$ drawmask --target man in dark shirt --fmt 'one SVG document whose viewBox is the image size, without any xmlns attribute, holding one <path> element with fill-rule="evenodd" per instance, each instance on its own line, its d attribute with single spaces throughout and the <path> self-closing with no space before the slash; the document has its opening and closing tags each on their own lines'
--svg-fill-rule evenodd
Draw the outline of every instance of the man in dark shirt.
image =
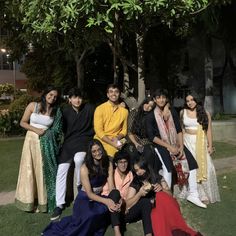
<svg viewBox="0 0 236 236">
<path fill-rule="evenodd" d="M 158 89 L 154 92 L 153 99 L 157 107 L 147 115 L 146 120 L 146 133 L 150 141 L 154 143 L 156 152 L 162 164 L 163 176 L 170 189 L 172 185 L 172 177 L 173 163 L 171 155 L 181 156 L 184 152 L 188 163 L 189 169 L 189 175 L 188 182 L 189 188 L 187 200 L 200 207 L 206 208 L 206 205 L 200 201 L 199 196 L 197 189 L 197 185 L 196 170 L 198 166 L 196 161 L 190 152 L 183 144 L 183 138 L 182 129 L 180 124 L 178 115 L 174 109 L 164 109 L 168 102 L 167 97 L 167 91 L 164 89 Z M 175 145 L 171 140 L 175 135 Z"/>
<path fill-rule="evenodd" d="M 70 106 L 65 108 L 63 111 L 63 118 L 64 140 L 59 158 L 58 159 L 58 167 L 56 183 L 56 206 L 50 220 L 55 220 L 59 218 L 61 214 L 64 207 L 65 202 L 66 188 L 66 183 L 68 171 L 71 164 L 74 160 L 75 166 L 75 171 L 76 181 L 77 186 L 80 185 L 80 168 L 84 160 L 88 147 L 89 142 L 93 139 L 94 134 L 93 123 L 93 117 L 95 108 L 93 105 L 84 102 L 82 92 L 77 88 L 72 88 L 69 92 L 69 100 Z"/>
</svg>

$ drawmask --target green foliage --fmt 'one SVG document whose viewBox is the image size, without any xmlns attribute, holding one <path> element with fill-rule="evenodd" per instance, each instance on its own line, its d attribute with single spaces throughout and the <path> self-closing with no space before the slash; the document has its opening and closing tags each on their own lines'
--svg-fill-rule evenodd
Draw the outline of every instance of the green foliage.
<svg viewBox="0 0 236 236">
<path fill-rule="evenodd" d="M 212 119 L 217 121 L 218 120 L 228 120 L 232 118 L 236 118 L 236 115 L 230 114 L 226 114 L 219 112 L 215 114 L 212 118 Z"/>
<path fill-rule="evenodd" d="M 32 97 L 26 94 L 25 94 L 14 100 L 9 106 L 9 111 L 4 114 L 1 114 L 0 117 L 0 135 L 4 135 L 2 136 L 9 135 L 15 135 L 24 134 L 25 131 L 21 128 L 19 124 L 25 108 L 30 101 L 32 101 Z"/>
<path fill-rule="evenodd" d="M 224 114 L 222 113 L 217 113 L 211 118 L 214 120 L 224 120 Z"/>
<path fill-rule="evenodd" d="M 24 94 L 21 96 L 17 99 L 16 99 L 10 104 L 9 109 L 10 112 L 14 112 L 21 113 L 20 115 L 23 115 L 23 113 L 27 105 L 32 101 L 33 101 L 33 97 L 27 94 Z"/>
<path fill-rule="evenodd" d="M 116 13 L 123 15 L 124 21 L 133 21 L 142 20 L 147 18 L 160 17 L 162 22 L 169 25 L 173 23 L 177 19 L 183 16 L 185 17 L 201 9 L 206 7 L 209 2 L 208 0 L 192 0 L 180 1 L 158 0 L 148 0 L 144 1 L 132 0 L 127 0 L 123 1 L 119 0 L 112 0 L 94 1 L 82 0 L 78 1 L 74 0 L 52 0 L 48 1 L 28 0 L 21 1 L 20 11 L 23 16 L 22 22 L 27 31 L 34 34 L 47 35 L 49 39 L 54 32 L 60 32 L 65 35 L 73 33 L 70 31 L 76 29 L 82 32 L 82 27 L 86 26 L 91 28 L 93 26 L 104 30 L 109 33 L 113 32 L 116 19 L 115 14 Z M 85 30 L 84 32 L 89 32 Z"/>
<path fill-rule="evenodd" d="M 13 95 L 14 93 L 14 86 L 11 84 L 5 83 L 7 84 L 0 84 L 0 97 L 2 94 L 9 95 Z"/>
<path fill-rule="evenodd" d="M 9 110 L 9 112 L 3 115 L 0 115 L 0 134 L 1 136 L 12 135 L 19 135 L 24 133 L 23 128 L 22 130 L 19 124 L 21 117 L 21 113 L 15 112 L 10 112 Z"/>
<path fill-rule="evenodd" d="M 0 110 L 7 110 L 9 106 L 9 105 L 11 102 L 11 100 L 9 99 L 3 99 L 5 100 L 0 100 Z"/>
<path fill-rule="evenodd" d="M 28 79 L 27 83 L 27 87 L 33 90 L 39 91 L 39 92 L 43 90 L 49 83 L 67 90 L 69 86 L 70 87 L 75 86 L 76 82 L 76 78 L 75 63 L 72 58 L 67 57 L 66 52 L 63 50 L 58 51 L 57 49 L 53 50 L 53 46 L 50 50 L 39 46 L 34 48 L 34 51 L 30 53 L 25 57 L 25 62 L 20 70 L 25 73 Z"/>
<path fill-rule="evenodd" d="M 117 32 L 117 28 L 122 31 L 120 38 L 116 38 L 118 42 L 125 42 L 123 35 L 130 37 L 131 34 L 139 32 L 146 32 L 151 26 L 159 24 L 164 24 L 173 29 L 180 35 L 186 34 L 189 30 L 189 21 L 196 16 L 212 3 L 219 4 L 227 1 L 199 0 L 169 1 L 170 0 L 147 0 L 143 1 L 135 0 L 103 0 L 99 1 L 87 0 L 49 0 L 45 1 L 33 0 L 24 0 L 20 1 L 11 0 L 5 1 L 5 5 L 2 9 L 8 15 L 3 20 L 11 23 L 9 28 L 13 29 L 14 34 L 19 36 L 11 41 L 16 45 L 12 48 L 16 51 L 20 49 L 25 50 L 26 45 L 30 43 L 34 44 L 34 49 L 40 48 L 48 51 L 49 57 L 43 52 L 41 58 L 38 53 L 36 63 L 32 63 L 25 66 L 24 70 L 29 78 L 29 86 L 40 91 L 48 83 L 55 82 L 57 84 L 64 86 L 63 80 L 68 84 L 73 80 L 73 76 L 66 79 L 62 72 L 63 66 L 59 65 L 60 59 L 58 53 L 63 58 L 69 58 L 75 62 L 78 62 L 84 50 L 95 46 L 105 40 L 110 41 L 115 40 L 114 34 Z M 126 50 L 125 55 L 122 55 L 123 58 L 131 58 L 130 50 Z M 46 62 L 43 67 L 43 60 Z M 50 62 L 55 61 L 55 65 Z M 40 61 L 39 65 L 37 61 Z M 65 74 L 69 71 L 68 69 Z"/>
</svg>

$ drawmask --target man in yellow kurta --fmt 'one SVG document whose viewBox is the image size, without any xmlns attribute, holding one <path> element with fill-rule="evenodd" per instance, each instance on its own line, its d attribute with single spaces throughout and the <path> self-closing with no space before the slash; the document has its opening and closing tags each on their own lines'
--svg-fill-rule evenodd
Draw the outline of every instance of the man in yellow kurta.
<svg viewBox="0 0 236 236">
<path fill-rule="evenodd" d="M 93 138 L 100 140 L 109 156 L 113 157 L 116 152 L 122 148 L 123 144 L 120 140 L 126 136 L 127 132 L 127 126 L 128 110 L 120 106 L 119 105 L 120 91 L 118 86 L 114 84 L 110 84 L 107 89 L 107 93 L 108 101 L 102 104 L 96 108 L 94 115 L 94 123 L 95 137 Z"/>
</svg>

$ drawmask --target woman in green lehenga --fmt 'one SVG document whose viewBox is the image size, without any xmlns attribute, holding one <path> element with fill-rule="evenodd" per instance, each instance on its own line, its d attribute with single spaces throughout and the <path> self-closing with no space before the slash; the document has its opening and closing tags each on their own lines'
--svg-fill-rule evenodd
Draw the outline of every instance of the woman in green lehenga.
<svg viewBox="0 0 236 236">
<path fill-rule="evenodd" d="M 58 153 L 59 149 L 60 140 L 62 136 L 62 118 L 60 109 L 58 105 L 59 101 L 59 93 L 57 89 L 53 87 L 48 87 L 42 95 L 40 103 L 31 102 L 26 108 L 23 116 L 21 120 L 20 125 L 27 130 L 27 131 L 23 147 L 18 180 L 15 199 L 16 206 L 21 210 L 31 212 L 37 211 L 44 212 L 51 212 L 55 206 L 55 184 L 57 168 L 56 157 Z"/>
</svg>

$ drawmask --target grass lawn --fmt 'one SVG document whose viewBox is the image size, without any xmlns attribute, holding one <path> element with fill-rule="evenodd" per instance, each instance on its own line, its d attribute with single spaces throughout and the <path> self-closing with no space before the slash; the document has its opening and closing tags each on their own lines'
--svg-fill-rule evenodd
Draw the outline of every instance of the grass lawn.
<svg viewBox="0 0 236 236">
<path fill-rule="evenodd" d="M 181 208 L 185 218 L 189 225 L 202 232 L 203 236 L 236 236 L 236 230 L 235 218 L 236 212 L 236 189 L 235 185 L 236 179 L 236 171 L 218 176 L 219 185 L 222 201 L 213 205 L 209 205 L 207 209 L 203 209 L 196 207 L 191 204 L 184 201 L 181 202 Z M 16 236 L 33 236 L 40 235 L 40 233 L 49 222 L 49 214 L 35 213 L 36 214 L 22 212 L 15 208 L 16 207 L 12 204 L 5 206 L 0 206 L 0 227 L 1 231 L 0 235 L 7 236 L 7 235 Z M 137 223 L 135 224 L 129 224 L 128 227 L 127 236 L 142 236 L 143 232 L 141 223 Z M 112 236 L 113 233 L 110 227 L 105 235 L 106 236 Z M 72 208 L 68 208 L 63 214 L 64 215 L 70 214 Z"/>
<path fill-rule="evenodd" d="M 236 226 L 235 222 L 236 208 L 236 189 L 235 185 L 236 181 L 236 171 L 225 174 L 221 174 L 223 175 L 218 176 L 218 183 L 220 190 L 221 198 L 221 202 L 210 205 L 205 209 L 198 208 L 192 205 L 185 202 L 181 203 L 183 212 L 185 217 L 188 221 L 191 226 L 201 231 L 204 236 L 236 236 Z"/>
<path fill-rule="evenodd" d="M 181 202 L 181 207 L 185 217 L 190 225 L 196 229 L 201 231 L 205 236 L 232 236 L 236 235 L 235 214 L 236 216 L 236 190 L 235 186 L 236 180 L 236 171 L 230 173 L 218 176 L 219 185 L 222 199 L 222 202 L 211 205 L 206 209 L 198 208 L 190 204 L 185 201 Z M 35 214 L 22 212 L 15 208 L 14 203 L 6 206 L 0 206 L 0 235 L 7 236 L 7 235 L 16 236 L 33 236 L 40 235 L 40 233 L 49 222 L 50 215 L 41 213 Z M 1 168 L 0 177 L 0 191 L 9 191 L 15 189 L 16 184 L 21 153 L 23 143 L 24 139 L 20 140 L 0 140 L 0 164 Z M 236 145 L 228 144 L 219 142 L 215 142 L 216 152 L 213 158 L 222 158 L 236 155 Z M 128 225 L 128 230 L 126 235 L 131 236 L 139 236 L 143 235 L 142 225 L 139 223 Z M 114 235 L 110 227 L 105 236 L 109 236 Z M 71 212 L 71 208 L 68 208 L 62 215 L 69 215 Z"/>
<path fill-rule="evenodd" d="M 215 151 L 212 156 L 214 160 L 215 159 L 224 158 L 229 157 L 236 156 L 236 145 L 231 144 L 229 143 L 221 142 L 217 142 L 215 141 L 214 143 Z"/>
<path fill-rule="evenodd" d="M 15 189 L 18 175 L 18 172 L 21 155 L 22 148 L 24 140 L 22 139 L 13 139 L 11 140 L 0 140 L 0 164 L 1 168 L 0 175 L 0 192 L 5 191 L 11 191 Z M 223 158 L 227 157 L 236 156 L 236 145 L 234 145 L 222 142 L 214 142 L 214 145 L 216 149 L 216 151 L 213 156 L 213 159 Z"/>
<path fill-rule="evenodd" d="M 14 140 L 1 140 L 0 143 L 0 164 L 1 168 L 0 175 L 0 192 L 5 191 L 11 191 L 15 189 L 16 187 L 17 179 L 18 175 L 19 163 L 20 161 L 22 148 L 24 140 L 22 139 L 18 139 Z"/>
</svg>

